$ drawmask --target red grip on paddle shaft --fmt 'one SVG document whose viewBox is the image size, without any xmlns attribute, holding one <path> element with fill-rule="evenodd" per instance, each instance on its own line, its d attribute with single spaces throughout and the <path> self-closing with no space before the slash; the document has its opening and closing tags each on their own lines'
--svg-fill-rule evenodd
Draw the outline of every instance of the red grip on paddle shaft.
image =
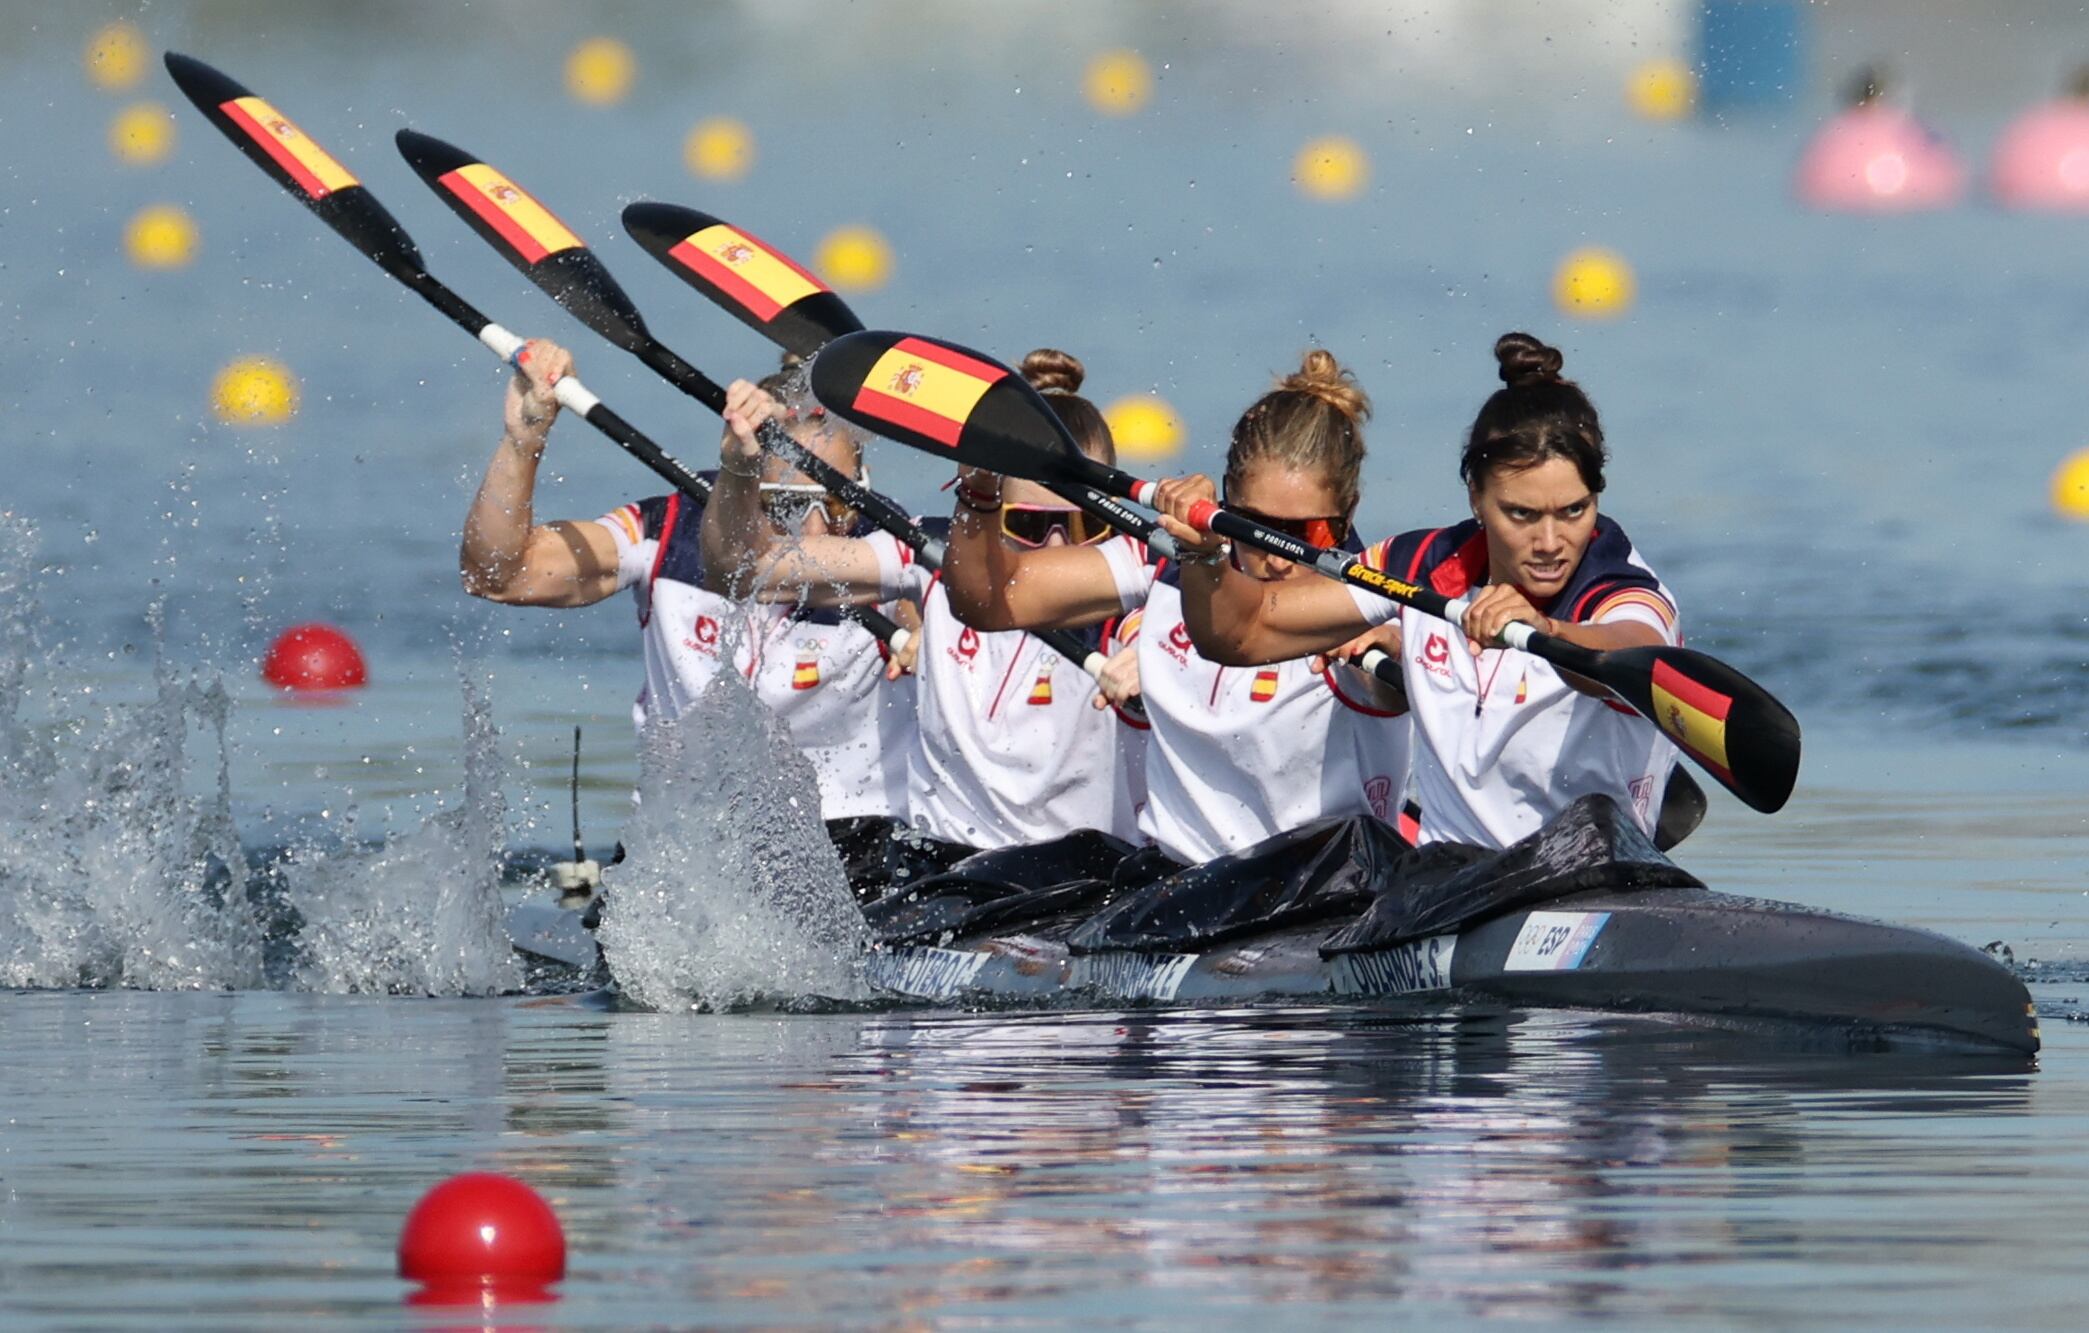
<svg viewBox="0 0 2089 1333">
<path fill-rule="evenodd" d="M 1221 512 L 1221 506 L 1211 500 L 1199 500 L 1191 506 L 1188 517 L 1188 523 L 1199 532 L 1208 533 L 1212 530 L 1211 526 L 1213 519 Z"/>
</svg>

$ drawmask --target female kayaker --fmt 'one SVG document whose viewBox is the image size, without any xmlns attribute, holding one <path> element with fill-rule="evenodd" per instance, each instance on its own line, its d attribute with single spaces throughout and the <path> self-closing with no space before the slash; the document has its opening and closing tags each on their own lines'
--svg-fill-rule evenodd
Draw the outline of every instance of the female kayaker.
<svg viewBox="0 0 2089 1333">
<path fill-rule="evenodd" d="M 890 826 L 906 815 L 906 756 L 913 746 L 913 681 L 889 681 L 886 655 L 867 629 L 832 612 L 787 605 L 745 606 L 721 594 L 722 579 L 703 560 L 701 506 L 680 493 L 634 501 L 594 521 L 534 521 L 533 498 L 537 469 L 559 407 L 551 388 L 573 368 L 569 352 L 550 342 L 531 341 L 506 392 L 503 436 L 467 517 L 460 558 L 464 586 L 474 595 L 510 605 L 573 607 L 595 604 L 628 587 L 634 592 L 644 645 L 645 685 L 634 707 L 635 720 L 679 715 L 721 671 L 735 670 L 782 720 L 818 776 L 822 815 L 855 880 L 881 876 Z M 854 531 L 854 515 L 822 500 L 826 493 L 778 458 L 743 464 L 765 528 L 807 535 Z M 861 443 L 843 423 L 813 417 L 788 424 L 798 441 L 847 475 L 861 474 Z"/>
<path fill-rule="evenodd" d="M 1135 732 L 1097 703 L 1097 685 L 1082 669 L 1023 632 L 983 633 L 954 617 L 943 581 L 914 561 L 911 550 L 885 535 L 814 534 L 790 541 L 763 520 L 751 473 L 760 452 L 754 433 L 761 422 L 783 410 L 773 395 L 743 381 L 730 386 L 719 485 L 704 520 L 707 561 L 734 574 L 731 590 L 738 595 L 832 604 L 916 597 L 922 609 L 921 649 L 917 664 L 917 739 L 909 758 L 908 811 L 914 837 L 895 867 L 895 881 L 939 870 L 974 851 L 1043 843 L 1089 828 L 1129 839 L 1136 836 L 1135 808 L 1144 799 L 1143 744 Z M 1039 486 L 1012 495 L 1023 504 L 1060 515 L 1064 523 L 1041 541 L 1110 539 L 1131 549 L 1129 538 L 1114 538 Z M 1099 414 L 1069 422 L 1088 454 L 1108 463 L 1115 447 Z"/>
<path fill-rule="evenodd" d="M 1181 581 L 1189 633 L 1201 652 L 1220 662 L 1249 665 L 1331 650 L 1374 626 L 1397 623 L 1405 685 L 1416 727 L 1415 793 L 1421 807 L 1421 839 L 1503 846 L 1527 834 L 1583 794 L 1608 793 L 1650 832 L 1676 751 L 1654 725 L 1611 700 L 1598 685 L 1564 676 L 1538 657 L 1499 646 L 1501 628 L 1514 620 L 1591 649 L 1678 643 L 1676 602 L 1618 525 L 1597 513 L 1607 455 L 1597 411 L 1579 387 L 1561 377 L 1562 354 L 1526 333 L 1509 333 L 1494 348 L 1503 387 L 1486 400 L 1470 429 L 1459 466 L 1473 516 L 1448 527 L 1407 533 L 1373 547 L 1373 563 L 1400 578 L 1472 600 L 1456 626 L 1347 585 L 1314 578 L 1259 584 L 1221 562 L 1192 568 Z M 1213 495 L 1208 480 L 1195 478 L 1163 485 L 1167 529 L 1202 551 L 1224 548 L 1182 524 L 1193 501 Z"/>
<path fill-rule="evenodd" d="M 1398 694 L 1346 665 L 1309 662 L 1303 655 L 1249 671 L 1219 665 L 1197 653 L 1184 624 L 1179 569 L 1150 562 L 1128 541 L 1047 545 L 1040 524 L 1068 522 L 1057 508 L 1037 509 L 1022 483 L 970 469 L 960 479 L 945 583 L 958 618 L 982 630 L 1086 626 L 1123 614 L 1121 637 L 1134 640 L 1140 692 L 1150 726 L 1146 767 L 1149 797 L 1138 822 L 1141 834 L 1178 863 L 1199 864 L 1332 814 L 1363 813 L 1394 819 L 1406 787 L 1410 729 Z M 1359 498 L 1368 398 L 1329 352 L 1317 349 L 1244 412 L 1233 429 L 1225 471 L 1228 504 L 1318 545 L 1346 544 Z M 1101 415 L 1076 393 L 1084 376 L 1079 362 L 1062 353 L 1039 352 L 1024 360 L 1023 372 L 1069 422 Z M 1272 589 L 1317 576 L 1259 552 L 1235 549 L 1234 576 L 1242 587 Z"/>
</svg>

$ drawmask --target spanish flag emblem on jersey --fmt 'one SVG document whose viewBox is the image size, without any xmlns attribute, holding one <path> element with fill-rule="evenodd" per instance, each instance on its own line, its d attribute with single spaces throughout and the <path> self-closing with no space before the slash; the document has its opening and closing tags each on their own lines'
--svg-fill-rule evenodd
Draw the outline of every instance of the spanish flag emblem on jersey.
<svg viewBox="0 0 2089 1333">
<path fill-rule="evenodd" d="M 250 137 L 297 185 L 314 202 L 335 192 L 359 184 L 359 180 L 263 98 L 246 96 L 222 103 L 219 110 L 237 127 Z"/>
<path fill-rule="evenodd" d="M 1258 670 L 1251 683 L 1250 698 L 1257 703 L 1268 703 L 1276 696 L 1279 682 L 1279 671 L 1273 668 Z"/>
<path fill-rule="evenodd" d="M 821 682 L 821 678 L 817 654 L 811 651 L 801 651 L 797 658 L 792 681 L 792 690 L 801 691 L 815 689 Z"/>
<path fill-rule="evenodd" d="M 1052 680 L 1053 668 L 1049 665 L 1042 667 L 1034 680 L 1026 702 L 1031 705 L 1049 705 L 1053 702 Z"/>
<path fill-rule="evenodd" d="M 1730 781 L 1729 764 L 1726 745 L 1726 723 L 1733 704 L 1732 698 L 1686 677 L 1661 661 L 1653 667 L 1651 692 L 1656 722 L 1662 731 L 1721 778 Z"/>
<path fill-rule="evenodd" d="M 439 182 L 468 207 L 528 263 L 533 264 L 556 252 L 583 247 L 582 241 L 543 205 L 496 169 L 484 163 L 473 162 L 442 175 Z"/>
<path fill-rule="evenodd" d="M 689 235 L 670 250 L 671 256 L 763 321 L 771 320 L 779 311 L 808 296 L 828 290 L 816 277 L 783 255 L 772 250 L 757 239 L 720 222 Z"/>
<path fill-rule="evenodd" d="M 911 336 L 898 341 L 880 357 L 854 399 L 854 410 L 954 447 L 971 412 L 988 389 L 1008 373 L 1004 369 Z"/>
</svg>

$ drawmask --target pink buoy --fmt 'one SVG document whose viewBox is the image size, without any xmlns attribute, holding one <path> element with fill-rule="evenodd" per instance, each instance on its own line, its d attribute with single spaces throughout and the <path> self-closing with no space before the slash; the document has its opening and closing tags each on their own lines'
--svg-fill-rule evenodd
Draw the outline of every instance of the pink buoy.
<svg viewBox="0 0 2089 1333">
<path fill-rule="evenodd" d="M 398 1272 L 403 1277 L 423 1285 L 411 1303 L 440 1305 L 491 1297 L 520 1302 L 552 1299 L 545 1288 L 565 1277 L 566 1243 L 557 1216 L 543 1197 L 523 1181 L 496 1173 L 465 1173 L 443 1181 L 425 1194 L 405 1219 L 398 1245 Z"/>
<path fill-rule="evenodd" d="M 1808 147 L 1796 172 L 1794 188 L 1801 201 L 1812 207 L 1831 211 L 1908 212 L 1947 207 L 1959 201 L 1965 185 L 1965 168 L 1950 148 L 1907 110 L 1875 101 L 1844 110 L 1820 129 Z"/>
<path fill-rule="evenodd" d="M 2068 96 L 2038 105 L 2025 112 L 2004 131 L 1993 152 L 1988 183 L 1996 201 L 2008 207 L 2039 210 L 2089 212 L 2089 101 Z"/>
<path fill-rule="evenodd" d="M 295 626 L 283 632 L 272 644 L 262 664 L 262 678 L 279 688 L 295 691 L 333 691 L 361 687 L 368 680 L 364 657 L 353 640 L 345 632 L 326 624 L 312 623 Z"/>
</svg>

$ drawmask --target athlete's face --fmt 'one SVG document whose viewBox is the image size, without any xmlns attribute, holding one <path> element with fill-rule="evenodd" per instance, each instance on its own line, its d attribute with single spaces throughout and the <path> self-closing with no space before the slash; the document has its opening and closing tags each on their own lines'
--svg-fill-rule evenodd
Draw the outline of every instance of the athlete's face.
<svg viewBox="0 0 2089 1333">
<path fill-rule="evenodd" d="M 1251 512 L 1255 516 L 1291 521 L 1325 518 L 1349 519 L 1332 481 L 1322 470 L 1296 468 L 1270 459 L 1251 464 L 1237 485 L 1229 486 L 1225 499 L 1227 505 Z M 1305 573 L 1290 561 L 1235 542 L 1234 557 L 1241 569 L 1255 578 L 1273 582 Z"/>
<path fill-rule="evenodd" d="M 765 459 L 764 482 L 807 488 L 796 492 L 773 492 L 772 514 L 781 517 L 803 515 L 785 526 L 803 536 L 825 535 L 847 525 L 849 517 L 846 506 L 816 487 L 814 480 L 773 453 Z M 861 458 L 860 446 L 845 428 L 833 424 L 831 417 L 803 417 L 789 423 L 787 429 L 793 439 L 848 478 L 861 478 Z"/>
<path fill-rule="evenodd" d="M 1514 582 L 1534 601 L 1542 604 L 1563 590 L 1577 568 L 1590 541 L 1597 516 L 1597 500 L 1571 460 L 1555 457 L 1523 469 L 1494 468 L 1470 494 L 1473 508 L 1487 536 L 1490 578 L 1495 582 Z"/>
</svg>

